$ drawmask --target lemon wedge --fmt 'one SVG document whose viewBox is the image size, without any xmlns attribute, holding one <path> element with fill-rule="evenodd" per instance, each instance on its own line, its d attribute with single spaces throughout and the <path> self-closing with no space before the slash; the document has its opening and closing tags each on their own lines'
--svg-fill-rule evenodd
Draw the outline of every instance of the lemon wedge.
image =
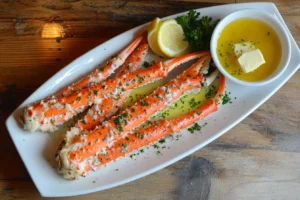
<svg viewBox="0 0 300 200">
<path fill-rule="evenodd" d="M 181 26 L 173 19 L 165 20 L 161 20 L 157 16 L 152 22 L 149 26 L 148 29 L 148 39 L 149 45 L 152 51 L 158 55 L 160 56 L 167 57 L 174 57 L 186 54 L 189 50 L 189 44 L 185 41 L 184 40 L 184 34 Z"/>
<path fill-rule="evenodd" d="M 170 20 L 161 21 L 158 28 L 157 42 L 160 50 L 165 56 L 170 57 L 174 57 L 183 55 L 189 52 L 189 44 L 185 41 L 184 40 L 184 33 L 182 27 L 173 19 L 168 19 Z"/>
<path fill-rule="evenodd" d="M 160 56 L 165 56 L 161 51 L 158 44 L 158 31 L 160 24 L 160 18 L 156 17 L 149 26 L 148 29 L 148 42 L 150 47 L 153 52 Z"/>
</svg>

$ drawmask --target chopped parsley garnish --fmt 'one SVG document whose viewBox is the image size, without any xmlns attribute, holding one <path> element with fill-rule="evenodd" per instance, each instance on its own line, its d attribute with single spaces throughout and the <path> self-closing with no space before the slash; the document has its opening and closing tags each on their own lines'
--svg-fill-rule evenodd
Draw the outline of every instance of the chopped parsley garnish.
<svg viewBox="0 0 300 200">
<path fill-rule="evenodd" d="M 156 149 L 159 149 L 159 146 L 156 144 L 155 144 L 152 146 Z"/>
<path fill-rule="evenodd" d="M 152 61 L 152 63 L 150 63 L 146 61 L 143 63 L 143 67 L 147 68 L 153 65 L 154 63 L 155 65 L 155 61 Z"/>
<path fill-rule="evenodd" d="M 202 113 L 203 112 L 196 112 L 196 113 L 199 117 Z"/>
<path fill-rule="evenodd" d="M 77 97 L 77 101 L 80 101 L 81 99 L 81 97 Z"/>
<path fill-rule="evenodd" d="M 94 90 L 94 94 L 97 95 L 98 95 L 98 90 Z"/>
<path fill-rule="evenodd" d="M 237 70 L 233 70 L 235 71 L 231 72 L 231 75 L 241 75 L 242 71 L 239 69 Z"/>
<path fill-rule="evenodd" d="M 123 148 L 123 152 L 128 152 L 129 146 L 130 145 L 126 144 L 123 143 L 119 145 Z"/>
<path fill-rule="evenodd" d="M 172 139 L 174 139 L 174 135 L 169 135 L 168 137 Z"/>
<path fill-rule="evenodd" d="M 161 144 L 165 143 L 167 141 L 164 139 L 160 139 L 159 142 Z"/>
<path fill-rule="evenodd" d="M 137 75 L 139 83 L 142 83 L 144 80 L 144 78 L 139 74 Z"/>
<path fill-rule="evenodd" d="M 217 92 L 216 87 L 213 85 L 211 85 L 206 91 L 205 97 L 207 98 L 205 99 L 209 99 L 215 96 Z"/>
<path fill-rule="evenodd" d="M 117 126 L 117 129 L 122 132 L 123 130 L 122 124 L 128 125 L 127 124 L 127 120 L 125 118 L 129 115 L 125 114 L 121 114 L 120 116 L 115 119 L 114 118 L 114 122 Z"/>
<path fill-rule="evenodd" d="M 169 114 L 167 112 L 163 112 L 165 113 L 162 113 L 162 118 L 165 119 L 166 119 Z"/>
<path fill-rule="evenodd" d="M 235 46 L 234 45 L 229 43 L 229 44 L 234 52 L 235 49 Z"/>
<path fill-rule="evenodd" d="M 183 99 L 184 98 L 180 98 L 180 101 L 183 105 L 185 103 Z"/>
<path fill-rule="evenodd" d="M 200 17 L 200 13 L 195 11 L 196 10 L 192 10 L 186 15 L 177 17 L 176 20 L 178 24 L 180 24 L 183 29 L 184 33 L 185 39 L 192 47 L 192 51 L 207 50 L 211 49 L 210 48 L 210 42 L 212 34 L 213 31 L 218 22 L 219 21 L 213 21 L 211 17 L 205 16 Z"/>
<path fill-rule="evenodd" d="M 149 106 L 148 102 L 145 100 L 144 100 L 141 102 L 142 106 Z"/>
<path fill-rule="evenodd" d="M 196 101 L 195 98 L 192 98 L 189 103 L 191 108 L 195 108 L 196 107 L 200 104 L 201 104 L 201 101 Z"/>
<path fill-rule="evenodd" d="M 103 67 L 99 69 L 101 70 L 99 71 L 104 71 L 105 68 Z"/>
<path fill-rule="evenodd" d="M 134 159 L 136 156 L 136 154 L 131 154 L 130 157 L 132 159 Z"/>
<path fill-rule="evenodd" d="M 135 133 L 136 137 L 137 137 L 141 139 L 144 139 L 144 134 L 139 133 L 141 132 L 137 132 Z"/>
<path fill-rule="evenodd" d="M 189 128 L 188 129 L 189 132 L 193 134 L 195 131 L 200 131 L 201 130 L 201 126 L 197 123 L 194 124 L 194 125 Z"/>
<path fill-rule="evenodd" d="M 230 104 L 231 102 L 232 104 L 231 99 L 228 93 L 226 91 L 225 94 L 221 97 L 222 99 L 222 104 L 224 105 L 228 103 L 229 102 Z"/>
<path fill-rule="evenodd" d="M 135 133 L 136 137 L 140 138 L 141 135 L 140 132 L 137 132 Z"/>
</svg>

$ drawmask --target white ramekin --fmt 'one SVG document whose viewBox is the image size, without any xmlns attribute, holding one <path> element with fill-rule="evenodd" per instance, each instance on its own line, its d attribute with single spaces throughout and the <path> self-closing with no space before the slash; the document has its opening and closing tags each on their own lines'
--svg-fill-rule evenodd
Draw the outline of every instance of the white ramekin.
<svg viewBox="0 0 300 200">
<path fill-rule="evenodd" d="M 269 83 L 279 77 L 283 73 L 287 66 L 289 62 L 291 54 L 291 46 L 289 38 L 287 32 L 283 26 L 276 17 L 270 14 L 270 13 L 254 9 L 244 9 L 232 13 L 222 19 L 218 24 L 214 30 L 212 36 L 210 45 L 212 57 L 216 65 L 220 71 L 222 73 L 229 79 L 236 83 L 243 85 L 250 86 L 258 86 Z M 218 58 L 217 53 L 217 43 L 220 35 L 223 29 L 230 23 L 234 21 L 243 18 L 256 19 L 264 22 L 271 26 L 277 34 L 280 40 L 282 49 L 282 54 L 280 63 L 276 70 L 270 76 L 263 80 L 254 82 L 250 82 L 241 80 L 236 78 L 227 72 L 221 64 Z"/>
</svg>

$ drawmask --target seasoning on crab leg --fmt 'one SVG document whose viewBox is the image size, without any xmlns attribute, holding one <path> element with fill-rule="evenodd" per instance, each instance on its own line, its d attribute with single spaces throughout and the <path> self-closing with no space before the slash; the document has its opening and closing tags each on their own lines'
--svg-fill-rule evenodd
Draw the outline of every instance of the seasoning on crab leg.
<svg viewBox="0 0 300 200">
<path fill-rule="evenodd" d="M 94 104 L 88 111 L 83 118 L 76 123 L 75 127 L 79 129 L 79 131 L 88 130 L 92 130 L 104 120 L 110 117 L 114 114 L 120 109 L 130 93 L 130 89 L 129 91 L 125 91 L 120 94 L 119 98 L 105 98 L 102 102 L 98 104 Z M 128 58 L 123 65 L 121 69 L 118 73 L 118 75 L 123 75 L 129 72 L 136 71 L 141 65 L 144 58 L 148 51 L 149 47 L 146 37 L 143 40 L 135 50 Z M 67 134 L 68 136 L 68 131 Z"/>
<path fill-rule="evenodd" d="M 148 52 L 149 48 L 149 46 L 146 36 L 139 45 L 128 58 L 123 65 L 118 73 L 118 75 L 123 75 L 129 72 L 131 72 L 135 71 L 140 68 L 145 57 Z"/>
<path fill-rule="evenodd" d="M 105 66 L 92 72 L 91 74 L 86 77 L 67 87 L 64 90 L 57 94 L 57 97 L 63 96 L 67 96 L 74 92 L 79 91 L 83 88 L 87 87 L 94 84 L 101 82 L 106 79 L 118 68 L 124 63 L 127 58 L 136 48 L 141 42 L 142 40 L 146 38 L 146 33 L 144 32 L 137 38 L 126 48 L 116 56 L 113 56 L 110 60 L 106 62 Z"/>
<path fill-rule="evenodd" d="M 79 113 L 83 111 L 89 106 L 100 103 L 107 98 L 119 99 L 121 94 L 125 91 L 133 89 L 142 86 L 159 79 L 163 78 L 174 68 L 178 66 L 177 62 L 184 62 L 210 54 L 210 52 L 201 52 L 199 53 L 194 53 L 173 59 L 166 64 L 161 62 L 159 62 L 145 69 L 143 69 L 130 73 L 119 75 L 112 79 L 106 80 L 93 86 L 81 90 L 66 97 L 62 97 L 57 99 L 46 102 L 42 101 L 26 108 L 23 115 L 25 127 L 30 131 L 34 131 L 38 130 L 45 131 L 55 131 L 57 126 L 67 121 Z"/>
<path fill-rule="evenodd" d="M 34 103 L 33 105 L 26 108 L 22 117 L 22 121 L 24 122 L 24 128 L 32 132 L 37 130 L 40 128 L 43 132 L 43 125 L 46 132 L 47 131 L 53 131 L 56 129 L 50 125 L 49 130 L 47 130 L 48 125 L 41 120 L 41 127 L 39 127 L 39 123 L 35 117 L 30 117 L 30 108 L 37 105 L 42 104 L 46 107 L 48 103 L 52 103 L 57 101 L 57 99 L 62 97 L 71 95 L 72 93 L 77 92 L 84 88 L 97 84 L 106 79 L 120 66 L 124 63 L 127 58 L 136 48 L 140 44 L 143 39 L 146 40 L 146 31 L 137 38 L 126 48 L 116 56 L 113 56 L 110 60 L 106 62 L 106 66 L 96 70 L 86 77 L 76 82 L 65 88 L 60 92 L 37 103 Z"/>
<path fill-rule="evenodd" d="M 156 79 L 164 77 L 167 75 L 167 70 L 163 68 L 162 63 L 160 62 L 155 65 L 146 69 L 140 70 L 136 72 L 130 73 L 125 76 L 123 75 L 112 79 L 106 80 L 92 87 L 87 88 L 83 89 L 77 93 L 74 93 L 66 97 L 62 97 L 50 102 L 43 102 L 43 101 L 32 106 L 27 107 L 24 112 L 24 123 L 26 128 L 30 131 L 34 131 L 38 130 L 45 131 L 55 131 L 57 126 L 67 121 L 79 113 L 83 111 L 88 107 L 94 104 L 99 104 L 105 99 L 110 97 L 115 99 L 119 99 L 120 94 L 127 90 L 129 90 L 156 80 Z"/>
<path fill-rule="evenodd" d="M 58 153 L 58 159 L 61 165 L 61 171 L 68 171 L 75 176 L 81 175 L 80 171 L 83 171 L 95 154 L 102 153 L 113 144 L 113 142 L 127 135 L 127 133 L 147 121 L 152 116 L 168 107 L 186 93 L 194 89 L 200 89 L 205 80 L 202 74 L 202 68 L 205 68 L 209 66 L 210 57 L 203 57 L 182 74 L 165 85 L 160 87 L 148 96 L 138 102 L 133 106 L 123 111 L 117 116 L 115 116 L 109 120 L 104 122 L 94 130 L 88 133 L 74 137 L 72 141 L 65 141 L 66 143 Z"/>
<path fill-rule="evenodd" d="M 85 130 L 89 131 L 94 129 L 97 125 L 99 125 L 106 119 L 110 117 L 119 110 L 120 107 L 122 106 L 130 91 L 127 91 L 121 94 L 120 93 L 119 99 L 109 98 L 104 99 L 100 104 L 96 104 L 91 107 L 83 118 L 83 119 L 78 121 L 78 123 L 76 123 L 75 127 L 79 129 L 78 133 Z M 202 55 L 206 55 L 207 51 L 203 53 L 194 53 L 190 54 L 169 60 L 164 62 L 163 65 L 172 69 L 181 64 L 187 62 L 196 58 L 200 58 Z M 133 60 L 127 63 L 132 63 L 132 67 L 130 67 L 130 71 L 135 71 L 136 67 L 141 63 L 137 61 L 133 59 L 131 59 Z M 126 62 L 120 72 L 124 74 L 128 71 L 128 66 L 127 68 Z M 139 54 L 136 55 L 135 56 L 133 52 L 133 57 L 139 57 Z M 132 57 L 130 56 L 128 60 Z M 69 133 L 68 131 L 67 136 Z M 106 106 L 109 105 L 111 106 Z"/>
<path fill-rule="evenodd" d="M 98 157 L 99 164 L 88 167 L 94 170 L 99 167 L 105 165 L 111 161 L 115 161 L 120 158 L 140 148 L 153 143 L 161 139 L 174 133 L 175 132 L 179 132 L 183 129 L 187 127 L 204 118 L 210 114 L 218 110 L 219 106 L 222 102 L 222 97 L 225 91 L 225 77 L 220 73 L 220 86 L 217 94 L 214 99 L 209 99 L 207 103 L 191 112 L 181 116 L 171 119 L 167 120 L 163 120 L 157 121 L 150 125 L 146 127 L 135 130 L 132 134 L 128 134 L 126 138 L 123 138 L 115 142 L 112 147 L 107 150 L 107 155 L 99 154 Z"/>
</svg>

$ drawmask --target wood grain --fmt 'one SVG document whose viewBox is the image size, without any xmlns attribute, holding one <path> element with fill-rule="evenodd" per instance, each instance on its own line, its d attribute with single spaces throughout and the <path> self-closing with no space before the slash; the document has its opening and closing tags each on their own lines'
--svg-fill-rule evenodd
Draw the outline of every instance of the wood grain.
<svg viewBox="0 0 300 200">
<path fill-rule="evenodd" d="M 213 143 L 172 165 L 151 175 L 127 184 L 108 190 L 91 194 L 66 199 L 186 199 L 296 199 L 300 198 L 299 190 L 300 186 L 300 172 L 299 168 L 300 160 L 300 72 L 297 72 L 275 95 L 241 123 Z M 55 73 L 77 57 L 110 38 L 137 25 L 150 21 L 156 16 L 162 17 L 195 8 L 236 2 L 233 0 L 218 0 L 202 1 L 192 0 L 170 1 L 106 1 L 72 0 L 58 1 L 54 0 L 16 1 L 5 0 L 0 2 L 0 120 L 4 122 L 8 115 L 29 95 L 40 85 Z M 0 140 L 1 163 L 0 168 L 0 199 L 42 199 L 31 180 L 13 144 L 3 122 L 0 126 L 1 135 Z M 300 43 L 300 2 L 296 0 L 274 0 L 299 46 Z M 55 37 L 51 38 L 53 33 L 49 34 L 52 26 L 56 27 Z M 236 0 L 241 3 L 247 0 Z"/>
</svg>

